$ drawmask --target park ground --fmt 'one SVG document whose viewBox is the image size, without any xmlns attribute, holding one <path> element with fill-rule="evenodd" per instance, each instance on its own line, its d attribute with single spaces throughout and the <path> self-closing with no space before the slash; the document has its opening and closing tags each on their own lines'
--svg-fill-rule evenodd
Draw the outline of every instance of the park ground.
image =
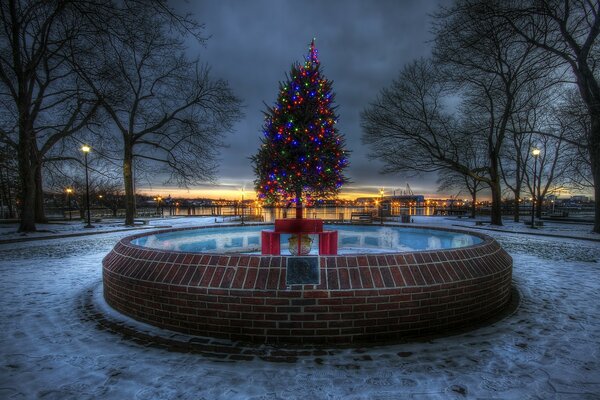
<svg viewBox="0 0 600 400">
<path fill-rule="evenodd" d="M 101 298 L 101 260 L 121 237 L 146 229 L 221 223 L 212 217 L 153 220 L 149 226 L 126 230 L 117 222 L 102 223 L 92 230 L 85 230 L 80 222 L 44 225 L 40 233 L 24 236 L 17 234 L 14 225 L 1 225 L 0 234 L 0 398 L 7 399 L 268 399 L 370 399 L 379 400 L 412 398 L 451 399 L 475 398 L 496 399 L 600 399 L 600 236 L 591 232 L 591 224 L 548 223 L 541 229 L 534 230 L 509 222 L 501 229 L 475 225 L 473 221 L 451 218 L 415 217 L 415 224 L 452 226 L 457 225 L 492 235 L 514 259 L 513 284 L 520 295 L 519 305 L 502 319 L 467 332 L 420 341 L 358 348 L 327 349 L 316 356 L 314 351 L 280 363 L 256 356 L 249 361 L 233 361 L 149 344 L 102 325 L 89 316 L 86 306 L 91 302 L 111 319 L 135 326 L 134 322 L 111 311 Z M 166 333 L 139 325 L 142 329 L 160 336 Z"/>
</svg>

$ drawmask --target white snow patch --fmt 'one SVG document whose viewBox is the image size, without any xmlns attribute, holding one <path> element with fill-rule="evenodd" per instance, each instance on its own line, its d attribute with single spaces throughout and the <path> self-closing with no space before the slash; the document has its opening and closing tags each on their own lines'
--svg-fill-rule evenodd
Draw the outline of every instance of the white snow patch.
<svg viewBox="0 0 600 400">
<path fill-rule="evenodd" d="M 471 332 L 421 343 L 409 343 L 362 349 L 363 354 L 347 348 L 317 362 L 310 358 L 300 359 L 296 364 L 278 364 L 261 361 L 223 363 L 192 354 L 175 353 L 136 344 L 110 332 L 98 330 L 93 322 L 83 320 L 79 309 L 81 296 L 101 281 L 101 260 L 120 238 L 134 232 L 126 232 L 0 245 L 0 325 L 0 398 L 99 399 L 320 399 L 471 398 L 597 398 L 600 391 L 600 309 L 597 305 L 600 291 L 600 244 L 596 242 L 486 231 L 500 242 L 514 258 L 514 283 L 522 294 L 521 305 L 515 313 L 494 324 Z M 199 218 L 169 219 L 168 225 L 181 226 L 198 225 Z M 445 226 L 454 224 L 457 220 L 435 219 Z"/>
</svg>

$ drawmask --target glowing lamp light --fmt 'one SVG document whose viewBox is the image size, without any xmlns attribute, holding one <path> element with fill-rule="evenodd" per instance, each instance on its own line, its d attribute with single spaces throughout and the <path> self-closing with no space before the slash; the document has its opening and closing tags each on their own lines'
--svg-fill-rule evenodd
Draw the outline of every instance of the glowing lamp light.
<svg viewBox="0 0 600 400">
<path fill-rule="evenodd" d="M 81 150 L 84 154 L 85 177 L 86 187 L 86 200 L 87 222 L 84 228 L 94 228 L 91 224 L 90 202 L 89 187 L 88 159 L 88 154 L 91 150 L 91 147 L 87 145 L 82 145 Z"/>
<path fill-rule="evenodd" d="M 531 203 L 532 201 L 531 220 L 531 228 L 535 228 L 535 209 L 536 197 L 537 167 L 537 161 L 538 157 L 540 154 L 540 149 L 534 148 L 532 150 L 532 154 L 534 158 L 533 182 L 532 196 Z"/>
</svg>

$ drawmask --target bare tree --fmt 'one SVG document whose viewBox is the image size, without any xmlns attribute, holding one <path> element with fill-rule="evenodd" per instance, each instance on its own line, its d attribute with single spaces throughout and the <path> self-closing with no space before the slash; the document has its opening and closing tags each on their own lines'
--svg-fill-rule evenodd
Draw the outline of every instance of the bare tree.
<svg viewBox="0 0 600 400">
<path fill-rule="evenodd" d="M 594 232 L 600 233 L 600 83 L 597 71 L 600 60 L 600 44 L 597 38 L 600 33 L 600 2 L 584 0 L 526 0 L 519 2 L 497 2 L 501 9 L 489 10 L 496 15 L 500 15 L 516 34 L 529 43 L 562 61 L 571 70 L 589 118 L 590 128 L 586 135 L 585 140 L 594 184 L 595 214 Z"/>
<path fill-rule="evenodd" d="M 526 170 L 525 181 L 529 191 L 536 200 L 536 217 L 541 218 L 543 202 L 547 195 L 559 189 L 564 189 L 562 183 L 566 180 L 570 162 L 569 154 L 565 152 L 566 142 L 561 138 L 566 133 L 558 131 L 550 135 L 535 135 L 532 140 L 533 144 L 532 147 L 540 149 L 540 154 L 537 159 L 532 157 L 531 162 L 526 162 Z M 533 187 L 534 177 L 534 169 L 536 170 L 535 179 L 535 196 Z M 553 127 L 547 127 L 547 129 L 553 129 Z"/>
<path fill-rule="evenodd" d="M 417 174 L 428 172 L 444 172 L 453 177 L 461 176 L 470 182 L 489 182 L 486 164 L 481 165 L 480 137 L 473 135 L 456 110 L 448 106 L 448 100 L 454 93 L 431 60 L 420 60 L 407 66 L 402 70 L 398 79 L 392 82 L 391 86 L 382 90 L 379 97 L 362 114 L 363 142 L 371 147 L 371 156 L 384 162 L 383 173 L 395 173 L 400 172 Z"/>
<path fill-rule="evenodd" d="M 7 108 L 0 132 L 0 141 L 11 147 L 18 157 L 20 181 L 20 231 L 35 231 L 35 220 L 44 221 L 42 191 L 42 166 L 49 151 L 64 138 L 73 135 L 87 125 L 100 104 L 83 89 L 78 78 L 64 63 L 66 43 L 80 32 L 81 20 L 71 0 L 50 2 L 30 0 L 8 0 L 0 3 L 0 29 L 4 32 L 0 37 L 0 102 Z"/>
<path fill-rule="evenodd" d="M 573 91 L 565 90 L 565 95 L 563 99 L 555 109 L 554 118 L 557 126 L 556 130 L 564 133 L 563 139 L 568 145 L 564 150 L 566 157 L 572 161 L 569 164 L 569 170 L 566 175 L 567 179 L 566 185 L 571 188 L 589 190 L 594 188 L 594 180 L 592 172 L 588 142 L 591 127 L 589 114 L 586 109 L 579 94 Z M 552 132 L 546 132 L 547 135 Z"/>
<path fill-rule="evenodd" d="M 517 113 L 535 96 L 536 92 L 530 92 L 531 82 L 545 78 L 554 71 L 548 57 L 538 51 L 534 45 L 524 42 L 506 27 L 502 19 L 486 12 L 490 6 L 488 1 L 478 0 L 460 0 L 437 15 L 436 38 L 434 53 L 436 61 L 442 64 L 450 79 L 460 87 L 466 110 L 474 133 L 482 138 L 487 153 L 488 183 L 491 189 L 492 203 L 492 224 L 502 225 L 501 212 L 502 175 L 500 167 L 500 159 L 505 146 L 511 119 Z"/>
<path fill-rule="evenodd" d="M 438 192 L 446 192 L 454 190 L 459 190 L 466 189 L 471 197 L 471 218 L 475 218 L 477 209 L 477 194 L 485 188 L 485 184 L 481 180 L 469 175 L 462 174 L 449 169 L 444 169 L 438 175 Z"/>
<path fill-rule="evenodd" d="M 150 160 L 155 167 L 155 177 L 160 171 L 169 174 L 167 180 L 172 180 L 183 186 L 212 179 L 216 164 L 215 159 L 222 142 L 222 136 L 241 115 L 239 99 L 234 96 L 225 80 L 210 79 L 208 67 L 201 65 L 199 59 L 189 59 L 185 54 L 184 37 L 172 31 L 172 21 L 159 18 L 142 4 L 130 4 L 129 13 L 135 14 L 135 19 L 113 24 L 111 34 L 104 35 L 102 43 L 94 49 L 95 57 L 85 64 L 75 65 L 81 75 L 102 101 L 102 105 L 111 121 L 111 125 L 121 138 L 123 175 L 126 199 L 126 225 L 132 225 L 134 221 L 135 200 L 133 181 L 134 158 Z"/>
<path fill-rule="evenodd" d="M 122 181 L 119 175 L 114 175 L 114 166 L 101 157 L 93 158 L 89 166 L 92 177 L 89 182 L 90 200 L 90 205 L 97 207 L 103 207 L 111 210 L 113 217 L 117 217 L 118 211 L 125 208 L 125 199 Z M 78 164 L 72 163 L 62 163 L 51 166 L 46 175 L 46 184 L 49 191 L 56 193 L 63 193 L 65 201 L 64 205 L 70 209 L 72 208 L 79 209 L 81 219 L 85 218 L 84 212 L 85 208 L 86 185 L 84 176 L 80 173 Z M 70 195 L 66 195 L 67 188 L 71 190 Z M 67 196 L 70 200 L 67 204 Z"/>
<path fill-rule="evenodd" d="M 0 218 L 15 218 L 15 196 L 18 190 L 18 166 L 15 159 L 12 155 L 12 149 L 8 146 L 0 146 Z"/>
<path fill-rule="evenodd" d="M 515 111 L 511 113 L 510 120 L 507 126 L 507 145 L 503 147 L 499 163 L 504 184 L 512 193 L 513 197 L 514 221 L 518 222 L 520 218 L 520 207 L 522 193 L 530 161 L 532 148 L 535 147 L 534 137 L 535 133 L 548 128 L 548 121 L 554 112 L 554 105 L 562 89 L 559 85 L 552 86 L 552 82 L 548 82 L 543 79 L 535 79 L 526 83 L 526 88 L 515 95 Z"/>
<path fill-rule="evenodd" d="M 520 204 L 522 200 L 522 190 L 526 172 L 526 167 L 530 153 L 529 150 L 531 146 L 531 133 L 528 134 L 518 130 L 510 135 L 510 141 L 512 145 L 509 151 L 503 152 L 499 164 L 503 182 L 507 189 L 512 192 L 513 206 L 513 220 L 518 223 L 520 219 Z"/>
</svg>

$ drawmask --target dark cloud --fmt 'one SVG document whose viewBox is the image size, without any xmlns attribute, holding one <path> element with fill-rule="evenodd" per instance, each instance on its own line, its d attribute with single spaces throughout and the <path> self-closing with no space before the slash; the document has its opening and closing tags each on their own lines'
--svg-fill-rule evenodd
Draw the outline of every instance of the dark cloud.
<svg viewBox="0 0 600 400">
<path fill-rule="evenodd" d="M 191 12 L 197 20 L 205 24 L 205 33 L 211 37 L 204 47 L 190 41 L 190 51 L 212 67 L 212 76 L 226 79 L 245 105 L 245 118 L 237 124 L 226 140 L 230 146 L 221 152 L 221 163 L 219 175 L 223 181 L 251 188 L 254 177 L 249 157 L 257 151 L 263 117 L 264 103 L 273 104 L 276 98 L 279 81 L 283 81 L 293 62 L 304 60 L 310 40 L 315 36 L 325 76 L 333 81 L 339 116 L 339 129 L 345 136 L 351 154 L 348 175 L 353 182 L 347 189 L 346 193 L 374 190 L 381 185 L 391 190 L 405 186 L 407 178 L 399 176 L 383 176 L 379 174 L 381 164 L 367 158 L 368 149 L 361 144 L 360 112 L 397 76 L 402 66 L 413 60 L 430 54 L 430 14 L 437 10 L 439 1 L 399 0 L 380 1 L 318 0 L 202 0 L 172 3 L 178 10 Z M 435 193 L 435 178 L 426 177 L 410 184 L 427 193 Z"/>
</svg>

